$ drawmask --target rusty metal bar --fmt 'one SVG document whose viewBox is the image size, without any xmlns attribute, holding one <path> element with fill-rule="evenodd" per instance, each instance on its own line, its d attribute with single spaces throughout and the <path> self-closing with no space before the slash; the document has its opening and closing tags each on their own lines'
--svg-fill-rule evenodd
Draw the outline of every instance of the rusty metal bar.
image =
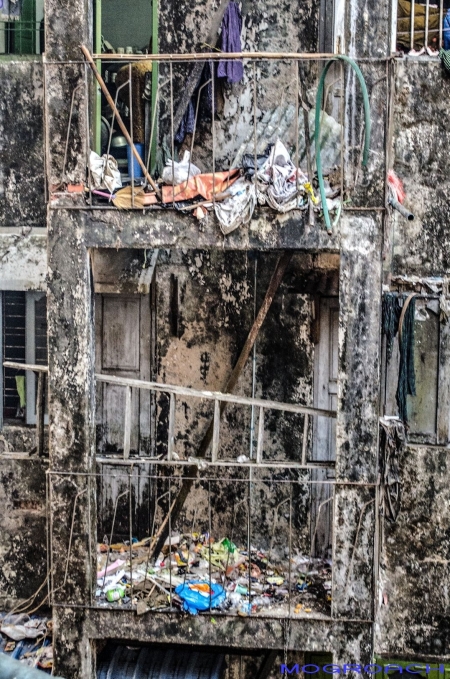
<svg viewBox="0 0 450 679">
<path fill-rule="evenodd" d="M 256 464 L 261 465 L 263 458 L 264 433 L 264 408 L 261 406 L 259 409 L 258 434 L 257 443 L 256 460 Z"/>
<path fill-rule="evenodd" d="M 289 487 L 290 492 L 289 503 L 289 537 L 288 541 L 289 557 L 288 584 L 288 596 L 289 618 L 293 617 L 292 616 L 292 591 L 291 593 L 292 585 L 292 495 L 293 487 L 292 482 Z"/>
<path fill-rule="evenodd" d="M 131 420 L 132 390 L 130 386 L 126 386 L 125 409 L 124 437 L 124 446 L 123 457 L 125 460 L 129 459 L 130 454 L 131 442 Z"/>
<path fill-rule="evenodd" d="M 169 412 L 168 438 L 168 452 L 167 457 L 168 461 L 173 459 L 174 445 L 175 420 L 176 412 L 176 397 L 174 393 L 170 393 Z"/>
<path fill-rule="evenodd" d="M 211 455 L 211 459 L 212 463 L 216 463 L 218 458 L 219 443 L 220 437 L 220 403 L 217 398 L 214 403 L 214 410 L 213 431 L 213 435 Z"/>
<path fill-rule="evenodd" d="M 307 454 L 308 434 L 309 422 L 309 418 L 308 414 L 305 414 L 304 419 L 303 441 L 302 442 L 302 465 L 306 465 Z"/>
<path fill-rule="evenodd" d="M 178 54 L 165 54 L 163 53 L 143 55 L 139 54 L 97 54 L 95 53 L 91 55 L 94 60 L 113 61 L 136 61 L 147 60 L 163 62 L 192 61 L 210 61 L 254 59 L 261 60 L 282 60 L 289 59 L 304 60 L 335 59 L 336 55 L 332 53 L 314 53 L 280 52 L 276 53 L 268 52 L 241 52 L 235 53 L 213 52 L 206 52 L 204 53 Z"/>
<path fill-rule="evenodd" d="M 443 21 L 444 15 L 443 0 L 440 0 L 440 5 L 439 26 L 439 36 L 438 49 L 442 48 L 443 46 Z"/>
<path fill-rule="evenodd" d="M 211 556 L 212 558 L 211 549 L 212 521 L 211 506 L 211 483 L 212 482 L 208 481 L 208 534 L 209 570 L 209 610 L 211 614 L 212 608 L 212 587 L 211 589 L 212 581 L 212 567 Z"/>
<path fill-rule="evenodd" d="M 129 499 L 129 542 L 130 564 L 130 578 L 131 592 L 130 597 L 132 601 L 133 598 L 133 563 L 132 548 L 133 542 L 132 519 L 132 476 L 129 472 L 129 487 L 128 491 Z"/>
<path fill-rule="evenodd" d="M 131 61 L 128 65 L 129 80 L 128 78 L 129 86 L 129 109 L 130 131 L 131 143 L 132 149 L 134 146 L 133 118 L 133 111 L 132 88 L 132 66 Z M 134 169 L 134 165 L 133 158 L 131 155 L 131 183 L 132 189 L 131 194 L 132 208 L 135 209 L 135 199 L 134 190 L 135 184 Z M 130 172 L 130 168 L 128 168 L 128 173 Z"/>
<path fill-rule="evenodd" d="M 43 372 L 39 372 L 38 377 L 37 397 L 36 404 L 36 435 L 38 456 L 42 457 L 44 453 L 44 434 L 45 412 L 45 396 L 46 374 Z"/>
</svg>

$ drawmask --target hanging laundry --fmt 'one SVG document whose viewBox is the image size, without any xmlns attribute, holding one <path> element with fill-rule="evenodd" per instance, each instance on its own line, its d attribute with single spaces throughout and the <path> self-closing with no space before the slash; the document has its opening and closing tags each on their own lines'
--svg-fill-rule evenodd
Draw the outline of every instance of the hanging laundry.
<svg viewBox="0 0 450 679">
<path fill-rule="evenodd" d="M 444 50 L 450 50 L 450 9 L 448 9 L 443 23 L 443 44 Z"/>
<path fill-rule="evenodd" d="M 182 119 L 178 130 L 175 136 L 175 142 L 180 145 L 184 140 L 187 134 L 193 134 L 195 127 L 195 112 L 193 103 L 192 99 L 191 99 L 184 115 Z"/>
<path fill-rule="evenodd" d="M 414 357 L 414 330 L 415 308 L 415 293 L 405 298 L 399 325 L 399 335 L 400 357 L 398 384 L 396 396 L 400 419 L 406 423 L 407 421 L 407 395 L 416 396 Z"/>
<path fill-rule="evenodd" d="M 23 0 L 0 0 L 0 21 L 13 21 L 20 20 L 21 18 Z"/>
<path fill-rule="evenodd" d="M 212 79 L 214 76 L 213 62 L 206 62 L 199 83 L 192 97 L 187 108 L 174 138 L 175 143 L 182 144 L 187 134 L 193 134 L 195 131 L 195 113 L 199 96 L 201 100 L 199 109 L 210 115 L 212 114 L 212 98 L 213 94 Z"/>
<path fill-rule="evenodd" d="M 224 53 L 237 53 L 242 51 L 241 43 L 242 17 L 238 4 L 233 0 L 231 0 L 226 10 L 222 21 L 221 30 L 221 48 Z M 243 79 L 244 71 L 243 62 L 239 60 L 223 60 L 219 62 L 217 74 L 219 78 L 226 78 L 228 83 L 234 83 L 239 82 Z"/>
</svg>

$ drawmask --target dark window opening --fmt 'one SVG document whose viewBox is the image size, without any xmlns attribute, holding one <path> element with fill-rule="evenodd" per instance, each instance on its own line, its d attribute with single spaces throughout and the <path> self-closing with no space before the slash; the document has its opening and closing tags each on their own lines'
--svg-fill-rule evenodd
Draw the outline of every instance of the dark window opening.
<svg viewBox="0 0 450 679">
<path fill-rule="evenodd" d="M 2 366 L 4 361 L 42 365 L 47 365 L 47 318 L 46 297 L 44 293 L 32 292 L 5 291 L 1 293 L 2 299 Z M 36 424 L 36 414 L 37 380 L 35 373 L 14 368 L 3 367 L 3 422 Z"/>
<path fill-rule="evenodd" d="M 25 362 L 26 348 L 25 334 L 26 314 L 26 301 L 24 292 L 4 292 L 2 309 L 3 319 L 3 361 Z M 25 420 L 25 371 L 20 371 L 10 368 L 4 368 L 3 413 L 4 420 Z M 23 384 L 22 399 L 22 407 L 20 393 L 22 389 L 21 384 Z"/>
</svg>

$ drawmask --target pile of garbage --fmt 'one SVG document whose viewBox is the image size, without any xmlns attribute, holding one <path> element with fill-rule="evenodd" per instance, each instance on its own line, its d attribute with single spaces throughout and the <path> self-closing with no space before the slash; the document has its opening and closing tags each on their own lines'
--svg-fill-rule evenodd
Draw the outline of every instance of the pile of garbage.
<svg viewBox="0 0 450 679">
<path fill-rule="evenodd" d="M 133 207 L 143 208 L 151 206 L 168 207 L 172 206 L 179 210 L 191 211 L 200 221 L 207 216 L 209 210 L 213 209 L 223 234 L 227 235 L 242 225 L 249 223 L 257 205 L 270 207 L 280 213 L 311 208 L 317 212 L 322 210 L 320 197 L 316 193 L 312 178 L 308 178 L 293 162 L 284 144 L 279 139 L 268 147 L 263 155 L 244 154 L 238 167 L 226 171 L 203 174 L 191 161 L 190 154 L 187 150 L 179 163 L 168 160 L 159 183 L 159 192 L 138 186 L 121 188 L 122 184 L 119 172 L 111 155 L 101 158 L 92 152 L 90 162 L 90 183 L 99 199 L 106 198 L 117 207 L 125 209 Z M 335 213 L 335 222 L 339 217 L 341 209 L 340 191 L 340 172 L 331 172 L 325 182 L 325 193 L 328 211 Z"/>
<path fill-rule="evenodd" d="M 268 551 L 251 547 L 250 551 L 239 548 L 227 537 L 215 542 L 208 534 L 193 533 L 170 536 L 156 560 L 150 561 L 152 539 L 109 545 L 105 542 L 98 545 L 98 563 L 96 601 L 98 606 L 136 608 L 138 614 L 149 610 L 160 611 L 178 609 L 192 614 L 217 609 L 225 613 L 244 616 L 262 614 L 273 616 L 291 614 L 295 616 L 313 613 L 329 614 L 331 598 L 331 561 L 309 557 L 297 553 L 281 559 Z"/>
<path fill-rule="evenodd" d="M 51 673 L 53 665 L 52 622 L 47 618 L 21 613 L 17 614 L 6 614 L 0 618 L 0 653 L 4 653 L 28 667 L 37 668 Z"/>
</svg>

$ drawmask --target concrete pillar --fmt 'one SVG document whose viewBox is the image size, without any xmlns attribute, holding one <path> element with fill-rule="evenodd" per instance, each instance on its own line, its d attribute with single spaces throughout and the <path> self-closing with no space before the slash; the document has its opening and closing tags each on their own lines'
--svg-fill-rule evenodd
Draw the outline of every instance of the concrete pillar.
<svg viewBox="0 0 450 679">
<path fill-rule="evenodd" d="M 375 507 L 375 487 L 377 471 L 379 390 L 379 367 L 381 284 L 381 218 L 375 214 L 366 213 L 364 217 L 344 215 L 341 226 L 340 313 L 339 342 L 339 389 L 338 393 L 336 482 L 334 526 L 333 613 L 335 617 L 367 621 L 373 621 Z"/>
<path fill-rule="evenodd" d="M 88 679 L 93 676 L 93 655 L 89 641 L 84 631 L 84 611 L 81 607 L 90 604 L 95 574 L 95 477 L 89 476 L 95 469 L 95 458 L 93 302 L 89 256 L 84 244 L 83 231 L 77 221 L 79 213 L 50 210 L 48 238 L 48 329 L 49 355 L 49 423 L 50 465 L 49 491 L 50 511 L 50 557 L 54 626 L 55 673 L 67 679 Z"/>
<path fill-rule="evenodd" d="M 80 43 L 92 48 L 92 3 L 87 0 L 45 0 L 45 56 L 44 61 L 46 165 L 50 194 L 62 184 L 85 182 L 87 152 L 89 148 L 89 127 L 88 112 L 92 78 L 80 49 Z M 66 139 L 68 140 L 66 161 L 64 166 Z M 72 116 L 70 116 L 72 97 L 74 92 Z"/>
</svg>

